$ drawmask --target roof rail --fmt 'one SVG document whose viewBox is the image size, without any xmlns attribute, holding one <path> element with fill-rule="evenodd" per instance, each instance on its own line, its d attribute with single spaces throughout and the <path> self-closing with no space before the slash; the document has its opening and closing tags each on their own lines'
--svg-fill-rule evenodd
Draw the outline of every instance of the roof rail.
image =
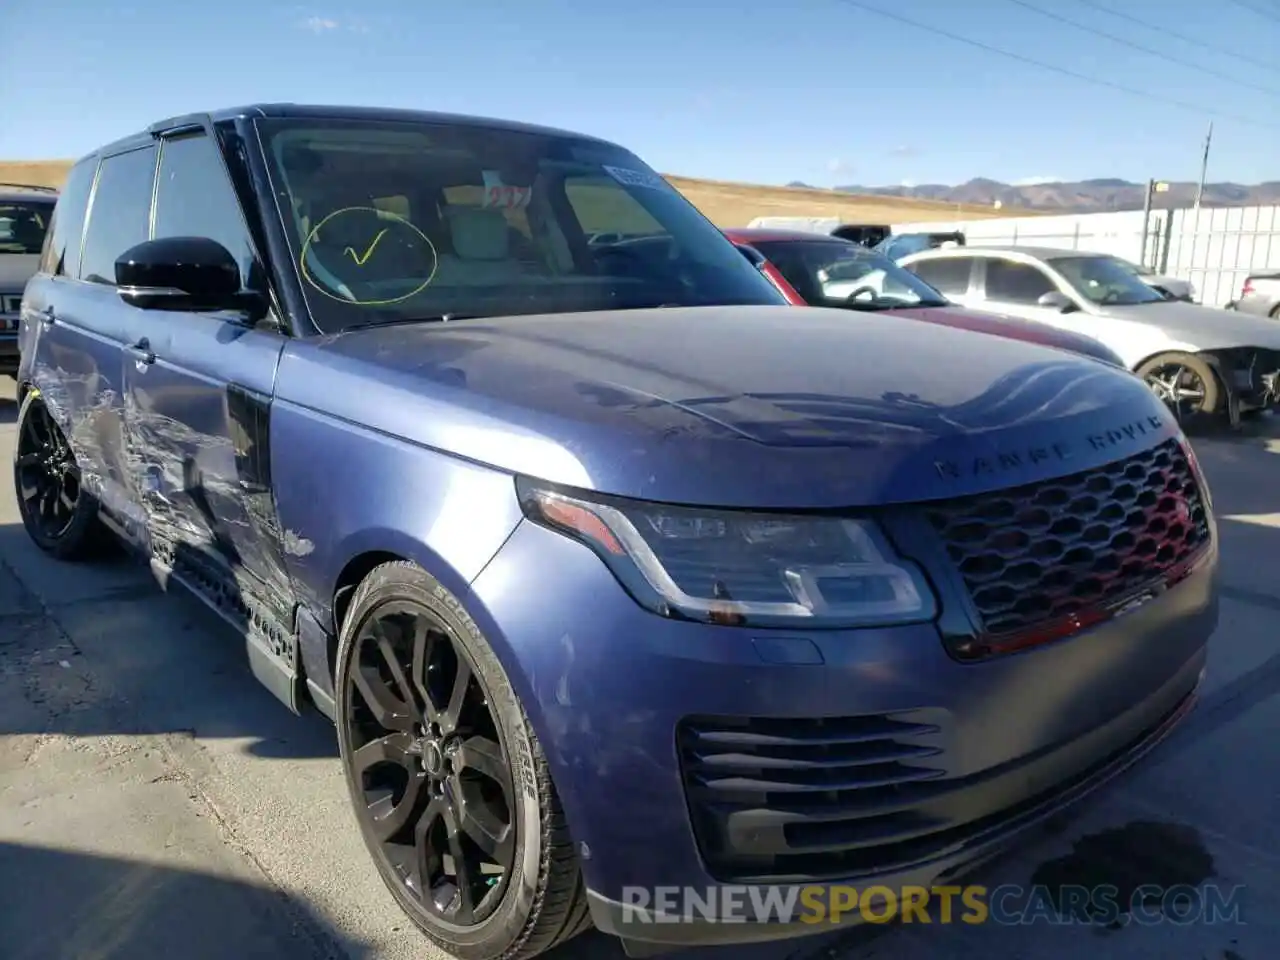
<svg viewBox="0 0 1280 960">
<path fill-rule="evenodd" d="M 58 189 L 51 186 L 20 183 L 6 182 L 0 182 L 0 187 L 11 187 L 36 191 L 57 193 Z"/>
<path fill-rule="evenodd" d="M 147 129 L 147 133 L 154 137 L 158 137 L 165 134 L 172 134 L 202 129 L 207 133 L 212 133 L 212 119 L 210 114 L 206 112 L 201 112 L 171 117 L 151 124 Z"/>
</svg>

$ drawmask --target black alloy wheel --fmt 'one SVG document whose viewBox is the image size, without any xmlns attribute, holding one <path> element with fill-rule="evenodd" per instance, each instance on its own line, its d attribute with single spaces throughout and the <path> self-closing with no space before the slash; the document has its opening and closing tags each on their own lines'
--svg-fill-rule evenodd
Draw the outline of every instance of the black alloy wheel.
<svg viewBox="0 0 1280 960">
<path fill-rule="evenodd" d="M 577 935 L 592 925 L 575 845 L 544 753 L 506 671 L 479 628 L 456 597 L 414 563 L 397 560 L 379 564 L 361 580 L 343 614 L 335 667 L 336 721 L 345 777 L 365 843 L 382 879 L 403 911 L 429 939 L 459 960 L 528 960 Z"/>
<path fill-rule="evenodd" d="M 39 395 L 33 392 L 25 398 L 19 411 L 14 459 L 14 479 L 20 514 L 29 536 L 41 549 L 65 561 L 87 558 L 102 545 L 101 530 L 97 524 L 97 503 L 83 488 L 81 470 L 74 453 L 60 428 Z"/>
<path fill-rule="evenodd" d="M 44 404 L 34 404 L 23 421 L 19 432 L 16 455 L 16 475 L 18 495 L 24 507 L 24 513 L 30 516 L 42 537 L 55 540 L 65 535 L 73 523 L 80 494 L 80 473 L 73 454 Z"/>
<path fill-rule="evenodd" d="M 512 867 L 515 848 L 513 776 L 492 711 L 471 663 L 443 626 L 410 600 L 383 604 L 361 625 L 347 682 L 351 685 L 347 718 L 352 773 L 360 786 L 364 806 L 357 813 L 410 894 L 428 912 L 453 925 L 472 925 L 484 921 L 501 901 Z"/>
</svg>

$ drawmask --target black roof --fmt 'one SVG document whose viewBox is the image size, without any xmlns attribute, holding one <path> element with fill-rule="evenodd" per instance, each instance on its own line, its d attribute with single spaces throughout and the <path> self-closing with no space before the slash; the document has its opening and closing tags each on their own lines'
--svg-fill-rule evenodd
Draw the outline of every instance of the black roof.
<svg viewBox="0 0 1280 960">
<path fill-rule="evenodd" d="M 568 137 L 613 146 L 609 141 L 570 131 L 514 121 L 470 115 L 382 107 L 280 103 L 271 103 L 229 107 L 166 118 L 150 125 L 145 131 L 139 131 L 93 150 L 82 159 L 101 153 L 114 151 L 150 141 L 154 135 L 180 127 L 197 125 L 206 118 L 215 124 L 253 118 L 342 119 L 412 123 L 428 123 L 476 126 L 548 136 Z"/>
<path fill-rule="evenodd" d="M 0 202 L 45 202 L 51 204 L 55 203 L 58 195 L 56 190 L 50 188 L 10 183 L 0 183 Z"/>
</svg>

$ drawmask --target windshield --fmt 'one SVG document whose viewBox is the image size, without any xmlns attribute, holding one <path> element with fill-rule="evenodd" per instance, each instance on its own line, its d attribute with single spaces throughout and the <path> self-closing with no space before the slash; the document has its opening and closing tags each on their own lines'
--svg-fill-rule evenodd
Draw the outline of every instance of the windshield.
<svg viewBox="0 0 1280 960">
<path fill-rule="evenodd" d="M 848 241 L 822 239 L 811 241 L 777 241 L 755 242 L 756 248 L 770 260 L 803 298 L 812 306 L 828 306 L 875 310 L 907 306 L 944 306 L 947 302 L 943 295 L 908 271 L 872 250 Z"/>
<path fill-rule="evenodd" d="M 1109 306 L 1137 305 L 1164 301 L 1164 296 L 1138 278 L 1130 265 L 1116 258 L 1107 256 L 1057 257 L 1049 261 L 1078 293 L 1092 303 Z"/>
<path fill-rule="evenodd" d="M 29 202 L 0 201 L 0 254 L 40 254 L 54 205 L 47 202 Z"/>
<path fill-rule="evenodd" d="M 330 333 L 356 326 L 454 315 L 458 317 L 683 306 L 785 303 L 780 293 L 676 190 L 628 151 L 597 141 L 469 124 L 330 120 L 259 120 L 271 176 L 311 312 L 319 328 Z"/>
</svg>

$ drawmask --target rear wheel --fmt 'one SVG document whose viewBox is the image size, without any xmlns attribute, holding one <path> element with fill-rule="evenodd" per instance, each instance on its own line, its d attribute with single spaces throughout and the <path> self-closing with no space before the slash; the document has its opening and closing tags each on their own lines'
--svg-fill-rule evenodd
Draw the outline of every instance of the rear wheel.
<svg viewBox="0 0 1280 960">
<path fill-rule="evenodd" d="M 23 524 L 30 538 L 44 551 L 62 560 L 82 560 L 96 556 L 109 539 L 98 521 L 96 500 L 82 489 L 80 466 L 64 435 L 38 394 L 33 391 L 26 396 L 18 412 L 14 467 L 14 483 Z"/>
<path fill-rule="evenodd" d="M 434 943 L 463 960 L 517 960 L 537 956 L 590 926 L 578 861 L 543 754 L 508 678 L 476 625 L 452 595 L 416 565 L 394 561 L 374 569 L 357 589 L 344 623 L 337 662 L 337 722 L 341 757 L 361 832 L 383 880 L 403 910 Z"/>
<path fill-rule="evenodd" d="M 1171 409 L 1180 421 L 1193 417 L 1215 415 L 1221 407 L 1222 392 L 1214 371 L 1206 361 L 1194 354 L 1172 352 L 1156 356 L 1139 366 L 1136 372 Z"/>
</svg>

